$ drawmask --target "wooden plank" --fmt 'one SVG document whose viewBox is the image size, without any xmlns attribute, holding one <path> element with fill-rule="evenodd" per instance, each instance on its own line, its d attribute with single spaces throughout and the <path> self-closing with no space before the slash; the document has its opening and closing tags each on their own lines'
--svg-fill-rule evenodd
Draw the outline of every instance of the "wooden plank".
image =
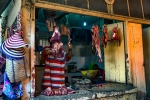
<svg viewBox="0 0 150 100">
<path fill-rule="evenodd" d="M 41 87 L 44 74 L 44 67 L 35 67 L 35 91 L 42 91 L 42 88 Z"/>
<path fill-rule="evenodd" d="M 119 33 L 121 40 L 121 46 L 118 45 L 118 42 L 114 41 L 112 42 L 108 42 L 107 46 L 106 47 L 105 49 L 104 47 L 104 59 L 105 63 L 104 61 L 105 67 L 105 80 L 108 81 L 117 82 L 124 83 L 126 82 L 125 75 L 125 57 L 124 42 L 123 28 L 123 24 L 122 22 L 120 23 L 107 25 L 108 29 L 108 33 L 110 38 L 112 37 L 112 32 L 113 28 L 117 26 L 118 24 Z"/>
<path fill-rule="evenodd" d="M 31 21 L 30 13 L 30 9 L 26 9 L 27 6 L 25 6 L 25 1 L 23 0 L 22 4 L 21 13 L 21 21 L 23 34 L 23 38 L 25 42 L 26 43 L 30 45 L 30 37 L 29 39 L 31 26 L 30 19 Z M 30 90 L 31 86 L 30 81 L 31 83 L 30 77 L 29 77 L 24 80 L 22 82 L 24 93 L 24 95 L 20 98 L 23 100 L 29 100 L 30 96 Z M 29 48 L 25 47 L 24 47 L 26 52 L 25 56 L 27 61 L 26 63 L 27 75 L 29 76 L 31 75 L 30 70 L 31 66 L 30 68 L 30 60 L 31 62 L 30 55 L 30 46 L 27 47 Z"/>
<path fill-rule="evenodd" d="M 128 10 L 128 15 L 130 18 L 130 11 L 129 0 L 127 0 L 127 4 Z"/>
<path fill-rule="evenodd" d="M 142 13 L 143 19 L 145 19 L 143 6 L 143 0 L 140 0 L 141 4 Z"/>
<path fill-rule="evenodd" d="M 37 7 L 47 9 L 57 10 L 71 13 L 74 13 L 86 15 L 98 17 L 102 18 L 111 19 L 123 21 L 128 20 L 130 22 L 145 24 L 150 24 L 150 20 L 147 20 L 138 18 L 130 17 L 119 15 L 109 15 L 109 14 L 97 11 L 89 10 L 81 8 L 74 7 L 60 4 L 54 3 L 43 1 L 37 1 L 39 2 L 35 2 L 35 7 Z"/>
<path fill-rule="evenodd" d="M 145 72 L 143 64 L 143 51 L 142 36 L 142 31 L 141 24 L 129 23 L 128 24 L 128 49 L 129 57 L 131 65 L 132 79 L 133 86 L 137 87 L 138 89 L 138 97 L 143 98 L 141 97 L 145 97 L 146 93 L 145 75 Z"/>
<path fill-rule="evenodd" d="M 34 67 L 35 63 L 35 50 L 34 52 L 35 48 L 35 6 L 32 6 L 31 15 L 32 16 L 31 23 L 31 27 L 30 40 L 31 38 L 30 43 L 31 47 L 30 51 L 31 49 L 30 53 L 31 51 L 31 57 L 30 55 L 31 59 L 30 62 L 31 60 L 31 97 L 34 97 L 35 91 L 35 65 Z"/>
</svg>

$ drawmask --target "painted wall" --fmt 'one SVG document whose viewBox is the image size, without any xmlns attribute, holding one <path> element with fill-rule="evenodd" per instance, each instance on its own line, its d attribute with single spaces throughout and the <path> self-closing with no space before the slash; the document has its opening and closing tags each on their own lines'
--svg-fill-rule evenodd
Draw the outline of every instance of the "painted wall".
<svg viewBox="0 0 150 100">
<path fill-rule="evenodd" d="M 149 46 L 150 40 L 150 27 L 147 28 L 144 28 L 142 32 L 144 33 L 142 33 L 143 41 L 143 45 L 144 59 L 145 74 L 146 84 L 146 89 L 148 97 L 150 97 L 150 44 Z"/>
<path fill-rule="evenodd" d="M 100 68 L 104 69 L 104 62 L 98 62 L 99 58 L 99 57 L 93 54 L 92 53 L 91 42 L 88 46 L 86 43 L 73 43 L 72 46 L 73 46 L 73 50 L 72 51 L 73 55 L 72 59 L 67 63 L 72 62 L 77 62 L 76 67 L 77 65 L 78 70 L 80 68 L 84 68 L 82 67 L 87 68 L 91 63 L 92 62 L 93 62 L 99 66 Z M 49 44 L 47 40 L 40 40 L 40 45 L 44 47 L 47 46 L 49 46 Z M 64 44 L 66 45 L 63 45 L 63 47 L 66 52 L 68 51 L 68 45 Z M 101 48 L 103 49 L 102 46 Z M 66 40 L 67 42 L 67 39 Z"/>
<path fill-rule="evenodd" d="M 108 32 L 110 39 L 112 36 L 112 32 L 113 28 L 118 26 L 119 35 L 121 39 L 121 45 L 119 46 L 118 42 L 114 41 L 112 42 L 108 42 L 106 48 L 104 48 L 104 53 L 105 57 L 104 55 L 105 63 L 104 61 L 105 71 L 105 79 L 106 81 L 117 82 L 124 83 L 126 82 L 125 75 L 125 56 L 124 41 L 124 36 L 123 23 L 121 22 L 119 23 L 111 24 L 107 26 L 108 28 Z"/>
<path fill-rule="evenodd" d="M 138 98 L 142 98 L 146 96 L 146 89 L 145 76 L 145 72 L 143 50 L 142 33 L 142 29 L 141 24 L 129 23 L 127 25 L 128 28 L 127 37 L 128 42 L 127 40 L 128 48 L 129 59 L 131 74 L 131 78 L 133 86 L 137 87 L 138 91 Z"/>
</svg>

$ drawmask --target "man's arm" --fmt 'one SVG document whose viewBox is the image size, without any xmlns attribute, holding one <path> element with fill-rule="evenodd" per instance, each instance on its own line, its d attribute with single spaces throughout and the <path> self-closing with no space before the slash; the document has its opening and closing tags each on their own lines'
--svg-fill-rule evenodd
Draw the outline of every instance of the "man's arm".
<svg viewBox="0 0 150 100">
<path fill-rule="evenodd" d="M 45 47 L 42 52 L 42 57 L 44 60 L 46 56 L 52 53 L 52 52 L 49 47 Z"/>
<path fill-rule="evenodd" d="M 69 61 L 71 59 L 72 55 L 72 46 L 69 42 L 68 47 L 68 51 L 66 57 L 67 55 L 66 59 L 67 57 L 66 61 Z"/>
<path fill-rule="evenodd" d="M 49 55 L 52 54 L 52 50 L 49 49 L 48 51 L 47 49 L 45 55 Z"/>
</svg>

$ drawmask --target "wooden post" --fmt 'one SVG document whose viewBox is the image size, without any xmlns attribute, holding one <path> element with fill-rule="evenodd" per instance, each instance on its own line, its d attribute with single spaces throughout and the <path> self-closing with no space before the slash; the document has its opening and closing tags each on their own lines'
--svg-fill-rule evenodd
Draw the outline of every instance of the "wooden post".
<svg viewBox="0 0 150 100">
<path fill-rule="evenodd" d="M 140 0 L 141 4 L 142 13 L 143 17 L 143 19 L 145 19 L 143 6 L 143 0 Z"/>
<path fill-rule="evenodd" d="M 31 63 L 31 97 L 34 97 L 35 91 L 35 65 L 34 67 L 35 63 L 35 47 L 34 49 L 35 45 L 35 6 L 32 6 L 31 15 L 32 20 L 31 21 L 31 60 L 32 58 Z"/>
<path fill-rule="evenodd" d="M 87 9 L 89 9 L 90 5 L 90 4 L 89 0 L 87 0 Z"/>
<path fill-rule="evenodd" d="M 65 0 L 65 5 L 67 5 L 67 0 Z"/>
<path fill-rule="evenodd" d="M 130 67 L 132 78 L 132 82 L 133 86 L 137 87 L 138 91 L 138 95 L 136 95 L 140 98 L 144 98 L 146 95 L 146 90 L 145 75 L 145 71 L 143 63 L 144 59 L 143 54 L 143 48 L 142 33 L 142 29 L 141 24 L 132 23 L 128 23 L 128 33 L 127 31 L 128 37 L 128 48 Z"/>
<path fill-rule="evenodd" d="M 126 69 L 125 67 L 126 73 L 126 83 L 128 84 L 132 84 L 132 80 L 131 67 L 131 62 L 129 58 L 130 58 L 130 56 L 128 51 L 129 47 L 128 49 L 129 40 L 128 29 L 128 21 L 127 19 L 124 23 L 124 29 L 125 43 L 125 65 Z"/>
<path fill-rule="evenodd" d="M 30 48 L 31 50 L 30 42 L 32 41 L 30 41 L 31 25 L 31 15 L 30 17 L 31 13 L 30 15 L 31 11 L 31 5 L 26 5 L 26 0 L 22 0 L 21 13 L 21 20 L 23 35 L 24 40 L 28 45 L 29 43 L 28 49 L 26 46 L 25 49 L 26 53 L 25 56 L 27 60 L 26 66 L 27 70 L 27 75 L 29 76 L 31 75 L 30 70 L 30 65 L 31 67 L 30 63 L 31 59 L 30 58 Z M 22 97 L 22 100 L 30 100 L 30 95 L 31 89 L 30 91 L 31 86 L 30 77 L 28 77 L 28 78 L 22 81 L 23 86 L 24 94 Z"/>
<path fill-rule="evenodd" d="M 127 4 L 128 10 L 128 15 L 130 18 L 130 10 L 129 1 L 127 0 Z"/>
</svg>

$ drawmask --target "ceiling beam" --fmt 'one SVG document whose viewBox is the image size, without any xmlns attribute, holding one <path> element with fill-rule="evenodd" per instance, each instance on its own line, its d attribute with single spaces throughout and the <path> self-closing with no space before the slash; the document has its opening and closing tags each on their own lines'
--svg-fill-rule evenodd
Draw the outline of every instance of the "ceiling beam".
<svg viewBox="0 0 150 100">
<path fill-rule="evenodd" d="M 142 24 L 149 24 L 150 26 L 150 20 L 143 19 L 131 17 L 119 15 L 114 15 L 116 14 L 110 15 L 109 14 L 102 12 L 96 11 L 80 8 L 74 7 L 66 5 L 59 4 L 55 3 L 53 3 L 46 1 L 42 1 L 38 0 L 40 1 L 34 3 L 35 7 L 38 7 L 46 9 L 51 9 L 55 10 L 62 11 L 70 13 L 75 13 L 85 15 L 92 16 L 96 17 L 109 19 L 116 20 L 125 21 L 137 23 Z"/>
</svg>

